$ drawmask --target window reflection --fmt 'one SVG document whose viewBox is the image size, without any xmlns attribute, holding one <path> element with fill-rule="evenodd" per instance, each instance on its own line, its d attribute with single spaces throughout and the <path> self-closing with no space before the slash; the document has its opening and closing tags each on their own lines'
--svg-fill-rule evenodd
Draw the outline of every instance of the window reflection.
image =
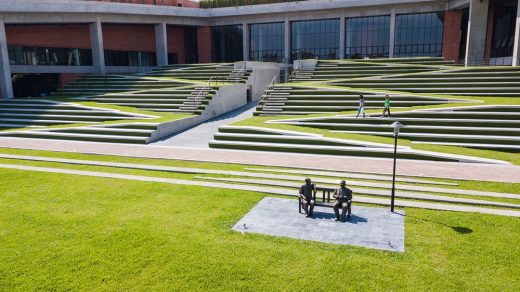
<svg viewBox="0 0 520 292">
<path fill-rule="evenodd" d="M 12 46 L 8 46 L 9 61 L 11 65 L 40 65 L 63 66 L 92 66 L 92 54 L 90 49 L 60 48 L 36 47 Z"/>
<path fill-rule="evenodd" d="M 490 10 L 494 13 L 493 29 L 491 51 L 491 58 L 504 57 L 509 57 L 513 55 L 514 37 L 517 13 L 517 7 L 518 1 L 512 1 L 492 1 Z"/>
<path fill-rule="evenodd" d="M 309 58 L 332 59 L 338 58 L 339 42 L 339 19 L 330 19 L 326 20 L 298 21 L 291 23 L 291 56 L 292 60 Z"/>
<path fill-rule="evenodd" d="M 105 66 L 145 66 L 147 67 L 152 66 L 156 66 L 156 56 L 155 52 L 149 52 L 127 51 L 121 51 L 107 50 L 104 52 L 105 62 Z"/>
<path fill-rule="evenodd" d="M 216 26 L 212 27 L 212 62 L 234 62 L 243 60 L 243 36 L 242 25 L 228 25 L 226 26 Z"/>
<path fill-rule="evenodd" d="M 388 57 L 389 53 L 390 20 L 390 15 L 384 16 L 377 16 L 350 18 L 346 19 L 346 40 L 345 50 L 346 58 L 380 57 Z"/>
<path fill-rule="evenodd" d="M 408 57 L 423 56 L 440 57 L 442 54 L 442 42 L 444 23 L 444 12 L 434 12 L 432 13 L 406 14 L 398 15 L 396 17 L 396 25 L 395 40 L 394 55 L 397 57 Z"/>
<path fill-rule="evenodd" d="M 280 62 L 284 62 L 284 22 L 280 23 L 272 23 L 252 24 L 249 26 L 250 32 L 250 46 L 249 59 L 253 61 Z"/>
</svg>

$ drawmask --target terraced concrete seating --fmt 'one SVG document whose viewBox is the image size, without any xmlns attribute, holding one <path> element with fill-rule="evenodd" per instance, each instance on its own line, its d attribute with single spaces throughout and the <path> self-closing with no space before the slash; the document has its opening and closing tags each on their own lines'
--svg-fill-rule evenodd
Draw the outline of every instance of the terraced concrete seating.
<svg viewBox="0 0 520 292">
<path fill-rule="evenodd" d="M 390 76 L 380 76 L 376 78 L 345 80 L 331 83 L 335 85 L 344 86 L 355 88 L 362 88 L 381 89 L 414 93 L 425 93 L 445 95 L 476 96 L 511 97 L 516 97 L 520 96 L 520 70 L 515 67 L 502 67 L 498 68 L 494 67 L 483 68 L 479 67 L 475 68 L 462 68 L 432 72 L 413 74 Z"/>
<path fill-rule="evenodd" d="M 370 157 L 389 158 L 393 157 L 393 150 L 392 145 L 340 139 L 326 138 L 316 135 L 310 135 L 306 136 L 304 133 L 294 134 L 294 132 L 285 132 L 281 130 L 273 130 L 265 128 L 259 130 L 255 127 L 243 127 L 226 126 L 219 128 L 219 132 L 214 135 L 214 140 L 209 142 L 209 147 L 214 148 L 244 150 L 285 152 L 300 153 L 334 155 L 340 155 Z M 485 160 L 474 159 L 469 157 L 457 156 L 432 152 L 416 151 L 406 147 L 400 147 L 398 154 L 400 158 L 409 159 L 448 161 L 483 162 Z M 496 163 L 498 162 L 490 160 L 484 162 Z"/>
<path fill-rule="evenodd" d="M 509 151 L 520 151 L 520 106 L 480 106 L 478 107 L 466 107 L 451 109 L 421 110 L 406 112 L 398 112 L 393 114 L 392 118 L 369 117 L 361 120 L 351 116 L 338 116 L 334 117 L 287 120 L 278 122 L 289 124 L 326 129 L 342 132 L 392 137 L 393 129 L 389 126 L 395 121 L 399 121 L 405 125 L 401 130 L 400 137 L 419 143 L 429 143 L 434 144 Z"/>
<path fill-rule="evenodd" d="M 5 100 L 0 101 L 0 123 L 2 128 L 21 128 L 31 126 L 44 126 L 68 124 L 79 123 L 92 123 L 116 120 L 135 119 L 142 119 L 148 116 L 125 113 L 118 111 L 109 110 L 80 106 L 69 103 L 60 103 L 41 100 L 17 99 Z"/>
<path fill-rule="evenodd" d="M 236 189 L 287 196 L 297 196 L 296 190 L 301 184 L 302 178 L 310 174 L 305 170 L 296 169 L 288 174 L 283 169 L 271 170 L 258 168 L 254 170 L 244 171 L 227 171 L 211 169 L 176 167 L 144 164 L 137 164 L 86 160 L 55 158 L 49 157 L 0 154 L 1 159 L 48 162 L 69 166 L 65 168 L 47 168 L 14 164 L 1 164 L 1 168 L 12 168 L 36 171 L 41 171 L 93 176 L 156 182 L 229 189 Z M 448 187 L 435 185 L 444 183 L 429 179 L 428 185 L 412 184 L 414 182 L 402 183 L 409 179 L 398 175 L 396 187 L 396 202 L 397 206 L 465 212 L 475 212 L 520 217 L 518 210 L 520 195 L 507 193 L 486 192 L 459 188 L 457 184 L 452 184 Z M 348 185 L 355 193 L 354 202 L 383 205 L 388 206 L 391 186 L 391 176 L 385 175 L 384 183 L 379 181 L 381 175 L 377 178 L 372 177 L 352 179 L 349 173 L 333 172 L 334 176 L 312 174 L 313 180 L 323 187 L 335 187 L 339 177 L 346 179 Z M 151 174 L 147 176 L 126 175 L 110 171 L 103 172 L 83 171 L 76 169 L 70 165 L 92 166 L 180 173 L 201 174 L 214 174 L 220 177 L 202 176 L 197 176 L 192 180 L 169 179 L 162 176 L 158 177 Z M 499 200 L 505 198 L 509 201 Z"/>
<path fill-rule="evenodd" d="M 454 63 L 450 61 L 446 61 L 441 58 L 397 58 L 395 59 L 354 60 L 319 60 L 315 68 L 298 68 L 291 75 L 291 81 L 295 82 L 302 81 L 318 81 L 325 82 L 336 79 L 358 78 L 398 74 L 403 74 L 427 72 L 437 70 L 442 65 L 450 65 Z"/>
<path fill-rule="evenodd" d="M 255 115 L 288 115 L 309 114 L 338 112 L 352 110 L 357 110 L 359 102 L 359 94 L 364 94 L 366 102 L 366 109 L 374 109 L 383 107 L 384 95 L 371 92 L 340 90 L 342 89 L 331 89 L 315 87 L 308 87 L 279 85 L 265 91 L 264 95 L 257 108 Z M 465 102 L 459 100 L 431 97 L 422 97 L 410 95 L 391 95 L 393 108 L 403 108 L 416 106 L 433 105 L 455 102 Z"/>
<path fill-rule="evenodd" d="M 211 79 L 214 81 L 236 82 L 245 83 L 249 77 L 252 71 L 245 69 L 235 69 L 233 63 L 223 63 L 219 64 L 201 64 L 194 66 L 165 66 L 147 73 L 148 76 L 163 77 L 169 77 L 192 80 L 203 80 L 205 81 Z"/>
<path fill-rule="evenodd" d="M 155 79 L 133 75 L 86 75 L 80 79 L 69 84 L 65 87 L 57 90 L 51 94 L 56 95 L 94 95 L 115 92 L 120 92 L 151 89 L 166 88 L 170 88 L 189 85 L 190 84 L 169 80 L 165 80 Z"/>
<path fill-rule="evenodd" d="M 68 140 L 92 142 L 123 143 L 140 144 L 144 144 L 148 143 L 150 137 L 157 129 L 157 124 L 151 123 L 126 123 L 128 124 L 108 125 L 95 125 L 83 127 L 78 127 L 58 129 L 49 129 L 35 130 L 12 132 L 5 135 L 10 137 L 33 138 L 45 139 Z"/>
<path fill-rule="evenodd" d="M 87 100 L 116 105 L 133 107 L 144 110 L 163 112 L 181 112 L 198 114 L 202 113 L 205 107 L 216 93 L 218 87 L 194 86 L 190 87 L 173 88 L 165 90 L 155 90 L 126 93 L 122 93 L 108 94 L 83 98 L 79 99 Z"/>
</svg>

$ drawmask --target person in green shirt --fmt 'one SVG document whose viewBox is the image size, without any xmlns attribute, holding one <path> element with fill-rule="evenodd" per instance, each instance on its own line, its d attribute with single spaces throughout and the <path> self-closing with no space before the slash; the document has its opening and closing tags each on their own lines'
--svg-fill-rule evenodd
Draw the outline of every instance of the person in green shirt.
<svg viewBox="0 0 520 292">
<path fill-rule="evenodd" d="M 389 95 L 385 95 L 384 106 L 383 115 L 380 117 L 385 117 L 385 114 L 388 113 L 388 116 L 391 117 L 390 108 L 390 100 Z"/>
</svg>

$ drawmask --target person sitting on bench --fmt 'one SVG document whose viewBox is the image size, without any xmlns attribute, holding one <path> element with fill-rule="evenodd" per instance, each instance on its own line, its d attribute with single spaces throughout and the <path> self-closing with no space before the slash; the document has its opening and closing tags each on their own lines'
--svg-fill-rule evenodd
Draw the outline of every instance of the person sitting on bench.
<svg viewBox="0 0 520 292">
<path fill-rule="evenodd" d="M 314 198 L 314 194 L 316 191 L 316 186 L 312 183 L 310 178 L 306 178 L 305 180 L 305 184 L 301 186 L 299 191 L 300 199 L 300 204 L 303 205 L 303 208 L 307 216 L 308 217 L 312 216 L 315 203 Z"/>
<path fill-rule="evenodd" d="M 333 207 L 335 213 L 336 219 L 336 221 L 340 221 L 340 220 L 345 218 L 345 214 L 350 210 L 350 206 L 352 198 L 352 191 L 348 188 L 346 187 L 346 183 L 343 179 L 340 183 L 340 188 L 336 189 L 333 196 L 336 200 L 336 201 Z M 340 207 L 342 210 L 342 214 L 340 218 L 339 211 Z M 349 213 L 349 218 L 350 216 L 350 212 Z"/>
</svg>

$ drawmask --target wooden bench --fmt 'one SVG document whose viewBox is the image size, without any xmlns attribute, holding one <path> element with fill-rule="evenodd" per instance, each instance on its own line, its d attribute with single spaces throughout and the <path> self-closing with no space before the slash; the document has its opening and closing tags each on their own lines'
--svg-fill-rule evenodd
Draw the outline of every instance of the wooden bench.
<svg viewBox="0 0 520 292">
<path fill-rule="evenodd" d="M 331 193 L 334 193 L 335 189 L 336 188 L 320 187 L 316 186 L 316 190 L 313 193 L 313 199 L 315 202 L 315 206 L 328 207 L 333 208 L 335 202 L 331 202 Z M 348 206 L 347 217 L 350 218 L 351 214 L 352 199 L 348 202 Z M 317 192 L 322 192 L 322 200 L 323 201 L 319 202 L 316 200 L 316 196 Z M 300 197 L 298 197 L 299 212 L 301 215 L 303 205 Z"/>
</svg>

